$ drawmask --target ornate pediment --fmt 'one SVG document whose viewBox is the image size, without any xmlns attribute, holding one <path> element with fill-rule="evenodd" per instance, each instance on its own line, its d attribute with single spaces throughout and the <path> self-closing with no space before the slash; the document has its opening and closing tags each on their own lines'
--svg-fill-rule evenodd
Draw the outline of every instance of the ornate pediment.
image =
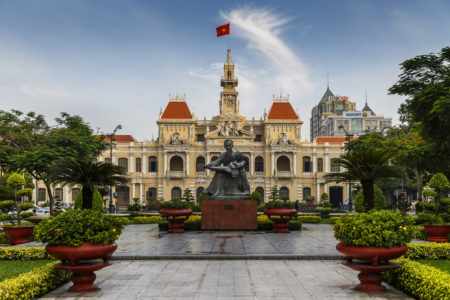
<svg viewBox="0 0 450 300">
<path fill-rule="evenodd" d="M 210 132 L 205 135 L 206 138 L 228 138 L 226 137 L 233 138 L 238 137 L 255 139 L 256 135 L 249 131 L 244 129 L 240 127 L 240 122 L 236 121 L 218 121 L 216 127 L 217 125 L 217 129 Z"/>
</svg>

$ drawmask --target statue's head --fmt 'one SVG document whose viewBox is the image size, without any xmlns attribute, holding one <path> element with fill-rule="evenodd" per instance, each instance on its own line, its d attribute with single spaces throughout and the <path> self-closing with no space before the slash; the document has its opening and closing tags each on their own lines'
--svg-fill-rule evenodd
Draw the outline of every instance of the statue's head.
<svg viewBox="0 0 450 300">
<path fill-rule="evenodd" d="M 231 151 L 233 147 L 233 141 L 229 139 L 228 139 L 224 141 L 224 147 L 227 151 Z"/>
</svg>

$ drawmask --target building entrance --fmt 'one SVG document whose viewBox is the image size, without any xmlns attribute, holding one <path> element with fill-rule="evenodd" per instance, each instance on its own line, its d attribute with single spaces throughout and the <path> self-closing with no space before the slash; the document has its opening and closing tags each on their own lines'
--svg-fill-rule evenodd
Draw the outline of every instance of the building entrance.
<svg viewBox="0 0 450 300">
<path fill-rule="evenodd" d="M 130 203 L 130 191 L 129 187 L 123 186 L 116 188 L 117 196 L 117 200 L 118 212 L 124 212 L 128 211 L 128 206 Z"/>
<path fill-rule="evenodd" d="M 343 200 L 343 188 L 339 186 L 333 186 L 329 188 L 330 200 L 331 205 L 332 203 L 333 208 L 339 208 L 342 206 Z"/>
</svg>

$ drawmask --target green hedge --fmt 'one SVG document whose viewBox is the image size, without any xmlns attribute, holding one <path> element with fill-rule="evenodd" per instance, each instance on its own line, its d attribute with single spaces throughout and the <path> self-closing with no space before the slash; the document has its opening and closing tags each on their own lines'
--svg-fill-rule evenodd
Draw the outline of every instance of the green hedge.
<svg viewBox="0 0 450 300">
<path fill-rule="evenodd" d="M 159 231 L 168 231 L 169 229 L 169 222 L 165 220 L 161 220 L 163 221 L 158 222 L 158 225 Z"/>
<path fill-rule="evenodd" d="M 338 219 L 340 219 L 340 217 L 334 216 L 332 217 L 329 218 L 329 219 L 331 223 L 331 224 L 335 224 Z"/>
<path fill-rule="evenodd" d="M 446 260 L 450 259 L 450 243 L 410 243 L 406 246 L 408 246 L 408 250 L 404 256 L 411 259 L 442 259 Z"/>
<path fill-rule="evenodd" d="M 447 273 L 433 267 L 416 262 L 406 258 L 402 258 L 395 261 L 401 264 L 400 268 L 383 273 L 384 279 L 390 284 L 412 295 L 418 299 L 430 300 L 439 299 L 449 299 L 450 291 L 450 275 Z"/>
<path fill-rule="evenodd" d="M 3 232 L 0 232 L 0 244 L 8 244 L 8 245 L 10 244 L 10 240 L 8 236 L 5 236 L 7 235 Z"/>
<path fill-rule="evenodd" d="M 319 216 L 299 216 L 296 218 L 304 223 L 320 223 L 321 219 L 321 217 Z"/>
<path fill-rule="evenodd" d="M 38 260 L 52 258 L 45 251 L 45 247 L 0 247 L 0 260 Z"/>
<path fill-rule="evenodd" d="M 292 220 L 288 222 L 288 229 L 291 231 L 301 231 L 302 227 L 302 221 L 298 220 Z"/>
<path fill-rule="evenodd" d="M 68 281 L 72 274 L 63 270 L 58 270 L 52 266 L 56 263 L 52 262 L 44 266 L 40 267 L 11 279 L 7 279 L 0 283 L 0 300 L 14 299 L 32 299 L 43 295 L 59 286 L 60 284 Z"/>
<path fill-rule="evenodd" d="M 164 219 L 160 216 L 139 216 L 134 218 L 134 223 L 137 224 L 152 224 L 157 223 L 163 220 Z"/>
<path fill-rule="evenodd" d="M 424 240 L 426 240 L 427 236 L 426 232 L 423 225 L 413 225 L 412 227 L 411 225 L 412 235 L 413 239 Z"/>
</svg>

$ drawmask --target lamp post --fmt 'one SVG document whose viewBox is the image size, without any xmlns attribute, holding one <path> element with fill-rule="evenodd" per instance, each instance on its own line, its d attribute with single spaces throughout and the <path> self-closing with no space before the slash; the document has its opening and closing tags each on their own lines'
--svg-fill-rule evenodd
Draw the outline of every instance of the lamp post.
<svg viewBox="0 0 450 300">
<path fill-rule="evenodd" d="M 348 186 L 349 193 L 348 194 L 348 208 L 349 212 L 353 211 L 352 195 L 352 185 L 351 181 L 349 181 Z M 353 134 L 349 133 L 342 124 L 338 128 L 343 130 L 345 134 L 345 138 L 347 142 L 347 143 L 353 138 Z"/>
<path fill-rule="evenodd" d="M 117 125 L 112 133 L 109 137 L 110 137 L 110 164 L 112 164 L 112 150 L 114 137 L 116 133 L 119 129 L 123 129 L 122 128 L 121 124 Z M 114 210 L 113 205 L 113 201 L 112 186 L 110 186 L 109 189 L 109 210 L 110 214 L 112 214 Z"/>
</svg>

